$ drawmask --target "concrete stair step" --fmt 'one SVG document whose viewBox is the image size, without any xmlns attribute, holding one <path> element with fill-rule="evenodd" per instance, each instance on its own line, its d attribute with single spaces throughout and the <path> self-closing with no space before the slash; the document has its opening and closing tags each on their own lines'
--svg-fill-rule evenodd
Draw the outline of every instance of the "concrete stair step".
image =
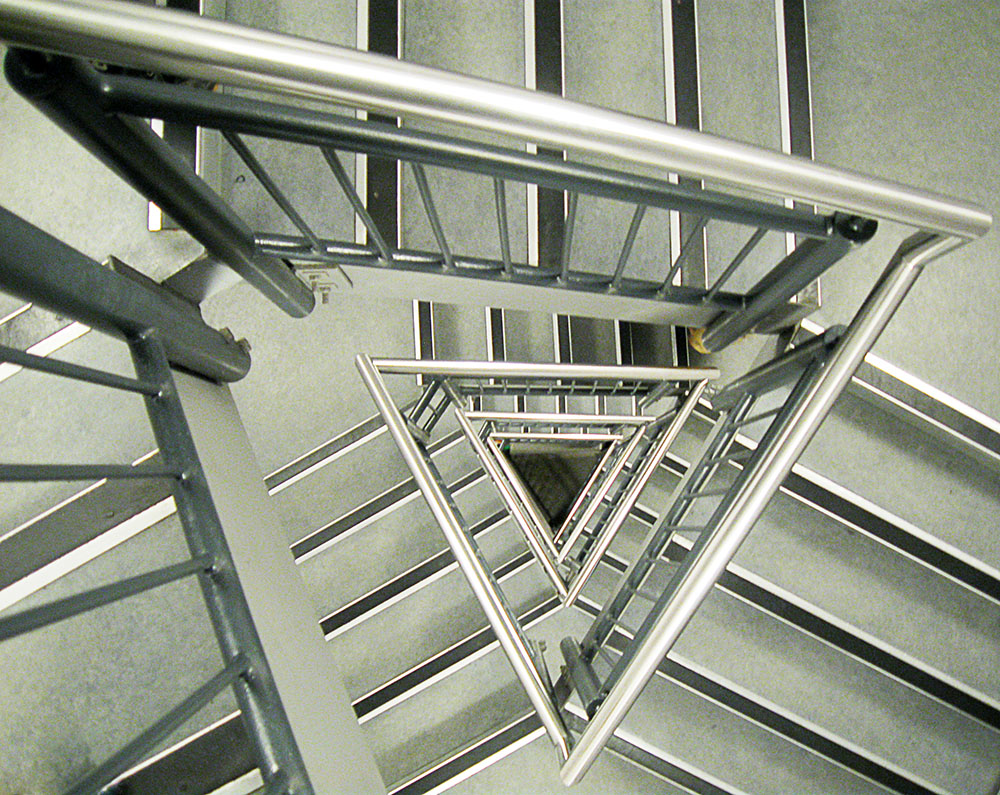
<svg viewBox="0 0 1000 795">
<path fill-rule="evenodd" d="M 433 306 L 433 333 L 435 358 L 445 360 L 467 360 L 482 361 L 488 359 L 487 341 L 483 331 L 485 311 L 482 307 L 436 303 Z"/>
<path fill-rule="evenodd" d="M 754 723 L 741 717 L 706 699 L 674 681 L 655 675 L 621 727 L 657 747 L 669 749 L 672 754 L 739 791 L 759 793 L 814 792 L 861 793 L 884 792 L 882 788 L 857 776 Z"/>
<path fill-rule="evenodd" d="M 782 149 L 782 127 L 779 70 L 780 66 L 774 6 L 764 6 L 743 0 L 708 0 L 697 4 L 697 23 L 700 94 L 701 128 L 707 132 L 777 150 Z M 754 229 L 714 221 L 707 227 L 706 240 L 709 283 L 718 276 L 749 238 Z M 727 289 L 742 292 L 752 287 L 764 273 L 785 255 L 785 235 L 772 232 L 767 235 L 739 268 L 727 284 Z M 729 100 L 734 96 L 741 97 L 737 103 Z"/>
<path fill-rule="evenodd" d="M 314 603 L 321 618 L 340 609 L 358 597 L 372 590 L 446 548 L 444 536 L 418 493 L 415 498 L 400 505 L 318 555 L 300 563 L 299 570 L 314 598 Z M 463 489 L 458 501 L 469 506 L 467 520 L 473 524 L 495 514 L 501 505 L 482 475 L 476 472 L 476 480 Z"/>
<path fill-rule="evenodd" d="M 432 765 L 479 735 L 485 734 L 530 710 L 530 705 L 502 652 L 494 650 L 391 710 L 363 724 L 385 781 L 400 784 L 419 775 Z M 427 720 L 428 715 L 441 716 L 433 722 Z"/>
<path fill-rule="evenodd" d="M 460 573 L 450 572 L 416 593 L 380 612 L 370 620 L 331 639 L 331 646 L 338 660 L 343 660 L 345 683 L 353 698 L 360 698 L 473 635 L 486 627 L 486 621 Z M 523 612 L 546 601 L 550 597 L 549 586 L 533 564 L 504 579 L 504 589 L 514 609 Z"/>
<path fill-rule="evenodd" d="M 998 642 L 995 626 L 1000 605 L 884 545 L 852 526 L 782 492 L 775 496 L 734 559 L 734 563 L 859 629 L 993 699 L 1000 689 L 990 667 L 979 663 L 994 658 Z M 677 477 L 661 471 L 653 478 L 641 502 L 652 510 L 666 504 Z"/>
<path fill-rule="evenodd" d="M 1000 566 L 1000 542 L 982 517 L 995 515 L 1000 503 L 1000 475 L 977 462 L 943 445 L 938 441 L 854 395 L 843 394 L 801 458 L 801 463 L 862 496 L 894 512 L 927 532 L 995 568 Z"/>
<path fill-rule="evenodd" d="M 873 780 L 908 791 L 906 781 L 951 792 L 987 791 L 997 765 L 997 728 L 990 727 L 897 678 L 897 671 L 876 669 L 845 650 L 826 643 L 801 624 L 792 623 L 733 592 L 724 579 L 697 612 L 668 657 L 671 669 L 690 687 L 832 759 L 867 768 Z M 605 602 L 618 582 L 613 569 L 602 567 L 584 593 L 591 606 Z M 626 612 L 625 622 L 638 627 L 649 605 L 642 603 L 639 611 Z"/>
<path fill-rule="evenodd" d="M 553 749 L 546 736 L 540 736 L 448 790 L 455 795 L 470 795 L 505 791 L 512 787 L 539 795 L 560 795 L 567 790 L 558 778 L 558 767 Z M 665 795 L 679 795 L 690 791 L 679 787 L 611 752 L 600 756 L 583 781 L 574 786 L 573 791 L 586 795 L 600 795 L 611 792 L 656 792 Z"/>
<path fill-rule="evenodd" d="M 613 0 L 598 7 L 590 3 L 571 0 L 563 4 L 563 54 L 565 95 L 569 98 L 657 120 L 666 120 L 666 94 L 663 56 L 662 11 L 654 4 L 637 5 L 626 0 Z M 611 274 L 617 265 L 634 208 L 624 203 L 590 197 L 580 197 L 570 263 L 574 270 Z M 624 273 L 628 276 L 662 281 L 668 268 L 670 228 L 669 212 L 650 209 L 642 222 Z M 607 68 L 609 63 L 615 63 L 614 71 Z"/>
<path fill-rule="evenodd" d="M 319 548 L 333 542 L 333 538 L 348 533 L 394 507 L 402 500 L 414 500 L 420 495 L 401 460 L 397 449 L 387 434 L 382 433 L 359 448 L 274 495 L 288 531 L 295 556 L 299 559 L 316 554 Z M 467 474 L 472 468 L 472 462 L 466 453 L 464 443 L 454 431 L 444 431 L 439 444 L 432 444 L 434 453 L 441 457 L 442 474 L 450 481 Z M 353 481 L 360 475 L 365 475 L 363 480 Z"/>
</svg>

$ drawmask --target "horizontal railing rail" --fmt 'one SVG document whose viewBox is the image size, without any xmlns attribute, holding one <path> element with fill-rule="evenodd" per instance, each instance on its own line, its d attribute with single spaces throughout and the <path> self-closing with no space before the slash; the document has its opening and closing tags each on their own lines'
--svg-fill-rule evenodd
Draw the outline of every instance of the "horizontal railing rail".
<svg viewBox="0 0 1000 795">
<path fill-rule="evenodd" d="M 452 138 L 447 136 L 298 107 L 198 89 L 182 84 L 157 82 L 118 74 L 94 73 L 92 80 L 95 97 L 104 111 L 190 123 L 262 137 L 368 153 L 435 166 L 461 166 L 464 170 L 504 179 L 518 179 L 561 190 L 585 189 L 589 195 L 641 203 L 645 206 L 673 209 L 741 224 L 765 224 L 768 228 L 811 237 L 828 237 L 832 230 L 831 217 L 783 205 L 745 199 L 660 179 L 554 158 L 547 158 L 501 146 Z"/>
<path fill-rule="evenodd" d="M 680 173 L 778 196 L 911 225 L 927 231 L 969 239 L 983 235 L 991 227 L 991 215 L 974 204 L 703 133 L 597 108 L 539 92 L 458 75 L 365 52 L 117 0 L 0 0 L 0 38 L 7 43 L 185 77 L 322 99 L 388 114 L 438 120 L 570 150 L 610 156 L 631 164 L 662 168 L 665 173 Z"/>
<path fill-rule="evenodd" d="M 205 324 L 194 306 L 177 306 L 182 302 L 175 296 L 169 301 L 156 289 L 106 268 L 4 208 L 0 206 L 0 238 L 4 243 L 0 250 L 0 289 L 34 304 L 120 337 L 135 335 L 149 328 L 157 328 L 168 358 L 172 363 L 219 381 L 235 381 L 245 376 L 250 366 L 250 357 L 245 347 Z M 84 375 L 79 368 L 59 363 L 39 363 L 38 358 L 19 351 L 8 351 L 7 356 L 21 366 L 77 377 Z M 147 387 L 137 384 L 134 389 L 148 393 Z M 112 384 L 122 388 L 122 383 L 112 377 Z M 101 374 L 104 384 L 110 380 Z"/>
<path fill-rule="evenodd" d="M 224 263 L 291 315 L 303 315 L 312 308 L 314 297 L 293 272 L 296 267 L 312 284 L 329 282 L 329 268 L 339 269 L 351 284 L 375 279 L 370 269 L 394 269 L 411 293 L 426 299 L 418 277 L 432 275 L 473 280 L 467 287 L 486 289 L 478 301 L 509 300 L 515 284 L 557 293 L 559 302 L 592 294 L 638 301 L 639 312 L 653 311 L 663 320 L 696 327 L 713 324 L 698 342 L 721 347 L 756 326 L 782 322 L 790 298 L 856 246 L 869 240 L 878 226 L 874 220 L 837 212 L 827 215 L 651 177 L 498 146 L 402 128 L 372 119 L 361 119 L 220 93 L 209 88 L 110 73 L 82 61 L 15 48 L 5 56 L 6 78 L 17 91 L 203 243 L 213 262 Z M 251 227 L 143 122 L 145 117 L 189 123 L 217 131 L 299 234 L 293 236 Z M 271 176 L 244 133 L 318 149 L 366 235 L 369 243 L 321 238 L 280 187 L 281 175 Z M 396 246 L 398 236 L 376 224 L 342 161 L 342 152 L 392 158 L 412 171 L 437 250 L 415 250 Z M 466 241 L 449 241 L 426 168 L 430 165 L 493 179 L 501 259 L 463 250 Z M 564 244 L 538 264 L 512 252 L 506 197 L 508 181 L 567 192 Z M 572 251 L 579 196 L 583 195 L 625 203 L 633 213 L 612 274 L 609 264 Z M 668 252 L 662 274 L 637 278 L 626 273 L 642 220 L 650 208 L 695 214 L 699 219 L 677 251 Z M 747 242 L 710 285 L 687 284 L 685 269 L 711 221 L 747 226 Z M 793 233 L 803 238 L 798 250 L 782 259 L 745 295 L 723 290 L 768 234 Z M 521 305 L 535 303 L 526 295 L 517 299 Z"/>
</svg>

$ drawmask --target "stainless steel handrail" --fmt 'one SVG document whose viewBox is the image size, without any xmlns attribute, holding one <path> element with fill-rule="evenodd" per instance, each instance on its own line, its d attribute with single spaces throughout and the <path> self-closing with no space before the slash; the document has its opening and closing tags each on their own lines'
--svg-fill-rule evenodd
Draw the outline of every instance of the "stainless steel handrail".
<svg viewBox="0 0 1000 795">
<path fill-rule="evenodd" d="M 707 134 L 594 107 L 546 94 L 468 77 L 337 46 L 203 18 L 191 14 L 113 0 L 0 0 L 0 38 L 8 43 L 221 83 L 319 98 L 391 114 L 427 118 L 518 137 L 566 149 L 611 156 L 633 164 L 710 179 L 775 196 L 789 198 L 907 224 L 928 231 L 970 239 L 987 233 L 993 217 L 975 204 Z"/>
<path fill-rule="evenodd" d="M 487 379 L 491 378 L 530 379 L 550 379 L 617 382 L 626 381 L 649 382 L 659 385 L 660 381 L 696 381 L 717 379 L 721 373 L 717 368 L 709 367 L 687 368 L 662 368 L 658 367 L 493 361 L 468 361 L 414 360 L 378 358 L 373 360 L 373 364 L 385 374 L 412 375 L 422 374 L 428 377 Z"/>
<path fill-rule="evenodd" d="M 917 233 L 902 244 L 813 381 L 800 394 L 794 395 L 792 410 L 763 454 L 754 462 L 746 480 L 721 519 L 697 544 L 698 550 L 685 560 L 677 581 L 648 635 L 649 641 L 639 649 L 573 747 L 560 773 L 565 784 L 577 783 L 595 759 L 711 589 L 818 428 L 868 350 L 877 339 L 925 265 L 952 249 L 957 242 L 932 235 Z"/>
</svg>

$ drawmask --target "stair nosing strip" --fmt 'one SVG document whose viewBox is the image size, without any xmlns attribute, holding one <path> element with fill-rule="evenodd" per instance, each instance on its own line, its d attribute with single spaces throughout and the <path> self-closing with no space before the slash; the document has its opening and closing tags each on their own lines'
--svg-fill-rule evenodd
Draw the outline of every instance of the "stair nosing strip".
<svg viewBox="0 0 1000 795">
<path fill-rule="evenodd" d="M 360 723 L 363 724 L 412 696 L 499 647 L 499 643 L 488 624 L 367 693 L 352 701 Z M 561 604 L 557 596 L 551 596 L 524 611 L 517 617 L 523 627 L 527 629 L 560 609 Z M 458 650 L 467 648 L 469 653 L 464 656 L 458 655 Z"/>
<path fill-rule="evenodd" d="M 458 568 L 450 549 L 446 548 L 433 555 L 325 616 L 320 623 L 328 640 L 364 621 L 400 599 L 408 596 L 447 573 Z M 502 524 L 509 517 L 505 511 L 499 509 L 469 528 L 473 537 L 489 532 Z"/>
</svg>

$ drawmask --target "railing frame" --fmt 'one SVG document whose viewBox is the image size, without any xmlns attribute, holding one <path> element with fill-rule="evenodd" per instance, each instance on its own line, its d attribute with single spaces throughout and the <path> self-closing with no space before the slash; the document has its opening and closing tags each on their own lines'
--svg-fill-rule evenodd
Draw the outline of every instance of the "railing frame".
<svg viewBox="0 0 1000 795">
<path fill-rule="evenodd" d="M 306 315 L 314 304 L 310 291 L 287 266 L 290 258 L 339 267 L 365 265 L 412 272 L 411 290 L 430 289 L 417 272 L 493 280 L 498 273 L 511 282 L 638 298 L 659 303 L 660 319 L 708 328 L 694 343 L 706 350 L 719 349 L 744 333 L 785 318 L 784 305 L 809 281 L 874 231 L 874 221 L 843 214 L 828 216 L 617 172 L 431 135 L 185 87 L 98 73 L 86 64 L 13 49 L 5 65 L 12 84 L 131 183 L 178 218 L 218 261 L 228 264 L 291 315 Z M 0 4 L 0 35 L 14 43 L 84 58 L 100 45 L 102 59 L 130 68 L 170 67 L 172 74 L 282 92 L 291 89 L 284 79 L 295 75 L 295 92 L 362 103 L 370 110 L 394 109 L 397 114 L 442 119 L 610 157 L 632 166 L 660 166 L 666 173 L 688 173 L 754 188 L 766 194 L 849 209 L 880 206 L 883 215 L 901 221 L 904 210 L 915 223 L 930 208 L 949 218 L 952 233 L 970 236 L 988 227 L 989 218 L 977 208 L 927 193 L 713 137 L 506 86 L 496 85 L 357 52 L 158 9 L 137 11 L 112 0 L 73 0 L 39 14 L 49 0 L 3 0 Z M 498 197 L 512 172 L 539 185 L 556 179 L 570 195 L 563 260 L 545 269 L 513 264 L 507 245 L 499 262 L 453 254 L 433 202 L 423 165 L 432 162 L 493 175 Z M 301 239 L 253 232 L 147 128 L 119 116 L 138 113 L 217 125 L 301 233 Z M 660 284 L 622 277 L 643 210 L 649 206 L 695 210 L 702 225 L 712 217 L 756 226 L 749 240 L 713 285 L 695 289 L 672 284 L 688 251 L 681 251 Z M 318 239 L 238 136 L 241 131 L 312 143 L 321 148 L 376 248 Z M 440 252 L 390 252 L 340 166 L 330 138 L 349 150 L 409 157 Z M 568 260 L 572 217 L 581 181 L 597 196 L 616 192 L 636 206 L 614 275 L 570 271 Z M 741 303 L 720 289 L 769 228 L 810 237 Z M 418 108 L 399 94 L 402 85 L 425 99 Z M 276 81 L 274 58 L 280 51 L 283 77 Z M 243 59 L 249 48 L 257 54 L 252 68 Z M 358 84 L 366 86 L 367 102 L 357 99 Z M 504 219 L 498 215 L 501 240 L 505 240 Z M 311 273 L 314 286 L 325 277 Z M 515 301 L 530 300 L 523 291 Z"/>
<path fill-rule="evenodd" d="M 682 563 L 682 572 L 673 583 L 672 590 L 647 635 L 649 642 L 637 652 L 575 744 L 560 773 L 567 786 L 580 780 L 596 758 L 722 573 L 829 411 L 834 402 L 911 287 L 925 265 L 953 248 L 957 242 L 931 234 L 917 234 L 907 239 L 889 263 L 881 277 L 821 366 L 812 368 L 814 375 L 794 391 L 766 443 L 760 445 L 738 492 L 733 495 L 725 512 L 699 541 Z"/>
<path fill-rule="evenodd" d="M 347 48 L 244 27 L 180 12 L 110 0 L 1 0 L 0 5 L 0 38 L 10 44 L 109 62 L 136 69 L 327 100 L 395 116 L 425 118 L 522 138 L 561 149 L 614 157 L 631 164 L 706 179 L 867 216 L 891 220 L 967 240 L 985 234 L 991 223 L 990 215 L 975 205 L 742 143 L 586 105 L 539 92 L 463 76 Z"/>
</svg>

